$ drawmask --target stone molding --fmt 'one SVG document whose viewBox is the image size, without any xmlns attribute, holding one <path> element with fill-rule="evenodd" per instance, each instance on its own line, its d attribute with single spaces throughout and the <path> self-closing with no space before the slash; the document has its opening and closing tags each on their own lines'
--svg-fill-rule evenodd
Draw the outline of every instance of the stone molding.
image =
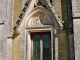
<svg viewBox="0 0 80 60">
<path fill-rule="evenodd" d="M 30 7 L 30 5 L 32 5 L 33 4 L 34 5 L 34 7 L 32 7 L 33 8 L 33 11 L 32 12 L 34 11 L 35 8 L 35 5 L 37 3 L 36 7 L 42 6 L 45 9 L 45 7 L 50 11 L 50 9 L 51 9 L 52 12 L 51 14 L 53 14 L 55 19 L 58 23 L 57 25 L 60 25 L 60 29 L 63 29 L 63 25 L 62 23 L 58 17 L 57 14 L 54 13 L 55 11 L 50 8 L 50 5 L 49 4 L 47 4 L 47 2 L 45 3 L 45 1 L 41 0 L 37 2 L 36 0 L 33 2 L 33 0 L 31 2 L 29 1 L 29 3 L 31 3 L 31 4 L 28 4 L 28 3 L 25 4 L 25 7 L 23 8 L 23 10 L 22 10 L 23 12 L 20 14 L 19 19 L 17 22 L 16 26 L 14 28 L 15 31 L 18 30 L 21 24 L 21 23 L 24 18 L 26 14 L 25 13 L 27 10 L 30 10 L 28 9 L 28 5 Z M 40 5 L 37 4 L 40 4 Z M 27 6 L 27 9 L 26 6 Z M 33 2 L 33 3 L 32 2 Z M 43 4 L 44 3 L 44 4 Z M 48 6 L 49 5 L 49 6 Z M 50 8 L 50 9 L 49 9 Z M 54 9 L 54 8 L 53 8 Z M 30 13 L 29 14 L 30 14 Z"/>
</svg>

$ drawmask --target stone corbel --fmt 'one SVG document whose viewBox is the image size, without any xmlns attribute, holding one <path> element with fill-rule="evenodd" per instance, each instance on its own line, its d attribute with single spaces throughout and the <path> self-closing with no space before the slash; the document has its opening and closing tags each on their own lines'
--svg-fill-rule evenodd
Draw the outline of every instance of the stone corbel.
<svg viewBox="0 0 80 60">
<path fill-rule="evenodd" d="M 65 29 L 63 27 L 65 22 L 63 21 L 61 21 L 60 24 L 61 29 Z"/>
<path fill-rule="evenodd" d="M 19 34 L 20 36 L 20 32 L 18 31 L 14 31 L 13 36 L 12 34 L 12 39 L 16 38 Z"/>
</svg>

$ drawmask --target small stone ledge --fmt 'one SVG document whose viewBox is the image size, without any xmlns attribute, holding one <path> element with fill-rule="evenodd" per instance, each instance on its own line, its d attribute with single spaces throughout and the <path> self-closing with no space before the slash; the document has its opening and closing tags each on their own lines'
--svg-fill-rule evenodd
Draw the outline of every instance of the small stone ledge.
<svg viewBox="0 0 80 60">
<path fill-rule="evenodd" d="M 1 22 L 0 20 L 0 25 L 4 24 L 4 20 L 2 20 Z"/>
</svg>

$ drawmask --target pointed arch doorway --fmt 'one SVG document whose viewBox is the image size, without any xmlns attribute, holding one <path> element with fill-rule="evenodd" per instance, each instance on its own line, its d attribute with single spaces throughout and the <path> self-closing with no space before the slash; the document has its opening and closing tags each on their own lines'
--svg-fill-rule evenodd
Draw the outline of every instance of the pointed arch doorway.
<svg viewBox="0 0 80 60">
<path fill-rule="evenodd" d="M 25 24 L 26 31 L 25 29 L 26 33 L 26 35 L 27 39 L 26 37 L 27 43 L 26 41 L 27 47 L 27 58 L 25 59 L 30 60 L 53 60 L 55 56 L 54 55 L 54 49 L 55 51 L 54 47 L 55 49 L 54 45 L 56 44 L 54 44 L 55 36 L 56 32 L 57 34 L 59 27 L 60 29 L 59 24 L 56 20 L 47 10 L 40 6 L 41 7 L 36 7 L 26 19 Z"/>
<path fill-rule="evenodd" d="M 61 28 L 62 28 L 63 25 L 61 23 L 56 17 L 55 15 L 54 17 L 54 13 L 52 13 L 50 9 L 47 4 L 48 3 L 37 5 L 37 3 L 35 7 L 35 2 L 37 0 L 33 1 L 35 0 L 32 0 L 33 3 L 31 3 L 24 15 L 23 15 L 20 17 L 25 16 L 19 20 L 18 19 L 19 23 L 18 22 L 17 27 L 15 30 L 19 31 L 17 32 L 22 32 L 25 34 L 22 34 L 24 38 L 23 40 L 26 42 L 23 44 L 23 48 L 24 47 L 26 48 L 22 51 L 24 56 L 24 60 L 46 60 L 44 59 L 48 60 L 46 59 L 51 60 L 56 60 L 52 58 L 55 57 L 54 54 L 54 47 L 52 47 L 56 44 L 54 44 L 55 36 L 59 30 Z M 39 40 L 36 40 L 36 38 L 39 38 Z M 21 25 L 19 27 L 18 23 L 19 24 Z M 47 54 L 45 53 L 46 51 L 47 53 Z M 42 1 L 41 3 L 43 3 Z M 46 43 L 45 41 L 46 39 Z M 46 45 L 48 46 L 45 46 Z"/>
</svg>

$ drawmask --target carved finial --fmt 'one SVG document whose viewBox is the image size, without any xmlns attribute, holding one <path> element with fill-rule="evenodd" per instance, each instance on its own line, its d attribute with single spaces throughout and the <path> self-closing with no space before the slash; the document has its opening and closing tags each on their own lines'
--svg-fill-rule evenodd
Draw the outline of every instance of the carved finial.
<svg viewBox="0 0 80 60">
<path fill-rule="evenodd" d="M 40 0 L 36 0 L 36 4 L 34 5 L 40 5 L 42 1 Z"/>
</svg>

